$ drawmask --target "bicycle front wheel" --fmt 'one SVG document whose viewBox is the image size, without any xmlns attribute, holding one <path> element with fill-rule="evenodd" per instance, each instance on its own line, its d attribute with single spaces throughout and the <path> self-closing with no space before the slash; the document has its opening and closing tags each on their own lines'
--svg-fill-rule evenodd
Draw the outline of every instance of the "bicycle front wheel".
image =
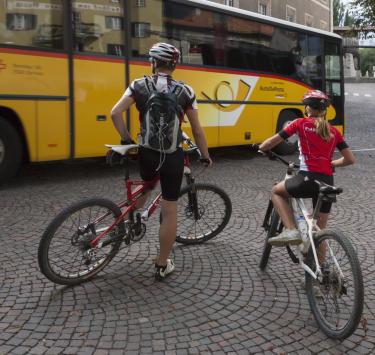
<svg viewBox="0 0 375 355">
<path fill-rule="evenodd" d="M 177 226 L 177 232 L 176 241 L 183 244 L 195 244 L 202 243 L 214 237 L 222 231 L 228 223 L 230 219 L 232 211 L 232 205 L 229 196 L 221 189 L 215 185 L 194 183 L 195 193 L 191 186 L 187 186 L 182 189 L 180 193 L 180 197 L 178 201 Z"/>
<path fill-rule="evenodd" d="M 362 316 L 364 297 L 363 278 L 358 258 L 352 245 L 348 239 L 340 232 L 329 230 L 322 230 L 317 236 L 315 243 L 319 261 L 322 271 L 322 276 L 316 280 L 309 273 L 305 272 L 306 282 L 306 291 L 310 306 L 314 316 L 319 326 L 327 336 L 337 339 L 344 339 L 350 336 L 354 332 L 358 325 Z M 315 271 L 315 260 L 313 254 L 312 247 L 310 246 L 306 262 L 311 269 Z"/>
<path fill-rule="evenodd" d="M 66 208 L 53 219 L 42 236 L 39 246 L 38 259 L 40 270 L 52 282 L 65 285 L 75 285 L 87 281 L 103 269 L 117 253 L 125 233 L 124 222 L 120 223 L 101 239 L 97 247 L 92 247 L 90 242 L 110 228 L 121 215 L 121 211 L 116 204 L 109 200 L 95 198 L 76 203 Z"/>
</svg>

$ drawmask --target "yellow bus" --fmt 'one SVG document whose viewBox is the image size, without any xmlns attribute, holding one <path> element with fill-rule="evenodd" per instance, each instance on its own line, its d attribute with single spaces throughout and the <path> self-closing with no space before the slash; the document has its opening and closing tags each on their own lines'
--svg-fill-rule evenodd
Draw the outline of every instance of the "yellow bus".
<svg viewBox="0 0 375 355">
<path fill-rule="evenodd" d="M 181 49 L 182 59 L 174 75 L 176 79 L 189 83 L 195 90 L 199 104 L 200 118 L 211 147 L 241 145 L 260 142 L 303 113 L 301 98 L 308 88 L 318 88 L 328 93 L 334 103 L 326 118 L 343 132 L 344 126 L 344 106 L 342 48 L 341 38 L 335 34 L 203 0 L 65 0 L 51 0 L 31 1 L 6 0 L 0 2 L 0 180 L 15 174 L 22 163 L 100 156 L 105 154 L 104 143 L 117 143 L 119 139 L 112 125 L 109 112 L 131 81 L 151 72 L 147 56 L 149 47 L 159 41 L 171 43 Z M 135 139 L 139 128 L 138 114 L 134 107 L 125 119 Z M 291 141 L 280 145 L 279 150 L 284 153 L 292 153 L 297 145 Z"/>
</svg>

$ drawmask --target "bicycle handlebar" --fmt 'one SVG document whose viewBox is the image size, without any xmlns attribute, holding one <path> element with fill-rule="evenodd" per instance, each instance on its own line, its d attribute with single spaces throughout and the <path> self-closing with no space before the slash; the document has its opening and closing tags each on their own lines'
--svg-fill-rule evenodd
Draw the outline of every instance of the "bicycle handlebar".
<svg viewBox="0 0 375 355">
<path fill-rule="evenodd" d="M 289 167 L 295 168 L 299 169 L 300 165 L 294 162 L 291 162 L 286 160 L 282 157 L 273 151 L 271 150 L 265 152 L 260 150 L 259 147 L 259 145 L 255 144 L 253 144 L 252 147 L 253 149 L 257 150 L 258 153 L 265 155 L 269 157 L 269 159 L 273 160 L 275 159 L 281 162 L 285 165 Z"/>
<path fill-rule="evenodd" d="M 197 146 L 190 138 L 185 132 L 182 132 L 182 137 L 184 142 L 187 144 L 188 147 L 189 148 L 183 151 L 187 154 L 189 154 L 196 151 L 199 157 L 199 161 L 203 163 L 207 163 L 209 162 L 208 159 L 206 159 L 202 158 L 202 155 L 198 147 Z"/>
</svg>

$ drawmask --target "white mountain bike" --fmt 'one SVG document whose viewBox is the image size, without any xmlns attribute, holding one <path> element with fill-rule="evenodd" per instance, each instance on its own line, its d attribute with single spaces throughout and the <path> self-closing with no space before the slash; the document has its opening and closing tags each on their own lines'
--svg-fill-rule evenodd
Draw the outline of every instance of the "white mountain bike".
<svg viewBox="0 0 375 355">
<path fill-rule="evenodd" d="M 342 189 L 316 181 L 319 186 L 319 196 L 312 215 L 308 211 L 302 198 L 290 198 L 290 204 L 296 220 L 296 224 L 301 233 L 303 242 L 297 246 L 294 253 L 290 245 L 286 246 L 287 251 L 293 262 L 300 265 L 305 270 L 305 286 L 310 307 L 319 326 L 328 337 L 339 339 L 344 339 L 350 336 L 356 329 L 361 319 L 364 300 L 364 291 L 362 273 L 357 255 L 350 241 L 341 231 L 328 229 L 320 230 L 317 225 L 317 221 L 322 201 L 336 202 L 336 195 L 343 193 Z M 283 231 L 283 225 L 270 199 L 263 223 L 263 227 L 267 233 L 262 255 L 259 266 L 262 271 L 266 269 L 272 247 L 267 241 Z M 287 165 L 286 180 L 297 174 L 299 165 L 287 161 L 273 152 L 268 152 L 270 159 L 275 159 Z"/>
</svg>

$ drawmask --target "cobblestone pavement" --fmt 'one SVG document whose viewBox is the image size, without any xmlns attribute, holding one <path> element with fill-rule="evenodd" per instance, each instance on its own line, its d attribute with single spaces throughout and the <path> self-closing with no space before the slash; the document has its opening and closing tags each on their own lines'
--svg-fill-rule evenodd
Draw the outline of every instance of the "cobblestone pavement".
<svg viewBox="0 0 375 355">
<path fill-rule="evenodd" d="M 153 259 L 157 253 L 157 216 L 150 221 L 147 236 L 141 242 L 119 252 L 109 266 L 94 279 L 80 286 L 64 287 L 48 282 L 39 271 L 37 264 L 37 250 L 40 237 L 47 224 L 60 209 L 77 200 L 95 195 L 118 200 L 122 185 L 120 170 L 107 168 L 102 160 L 39 165 L 26 168 L 22 175 L 0 190 L 0 258 L 0 354 L 202 354 L 206 353 L 253 354 L 316 354 L 320 353 L 343 354 L 374 354 L 375 334 L 374 227 L 375 151 L 357 152 L 357 165 L 337 171 L 336 184 L 346 188 L 334 210 L 331 226 L 340 226 L 355 244 L 362 266 L 365 284 L 365 303 L 364 316 L 366 320 L 351 337 L 341 342 L 328 339 L 319 329 L 311 313 L 305 293 L 301 288 L 302 271 L 291 263 L 284 249 L 272 252 L 267 272 L 261 273 L 258 267 L 264 236 L 261 225 L 271 186 L 285 172 L 281 165 L 250 153 L 246 149 L 218 150 L 214 155 L 215 163 L 211 170 L 199 175 L 198 180 L 213 182 L 226 190 L 233 201 L 233 214 L 227 228 L 213 240 L 198 246 L 174 246 L 175 271 L 164 283 L 155 283 L 153 276 Z M 374 121 L 375 102 L 364 96 L 347 95 L 347 139 L 353 148 L 375 148 Z M 346 86 L 346 91 L 369 92 L 369 86 L 352 84 Z"/>
</svg>

